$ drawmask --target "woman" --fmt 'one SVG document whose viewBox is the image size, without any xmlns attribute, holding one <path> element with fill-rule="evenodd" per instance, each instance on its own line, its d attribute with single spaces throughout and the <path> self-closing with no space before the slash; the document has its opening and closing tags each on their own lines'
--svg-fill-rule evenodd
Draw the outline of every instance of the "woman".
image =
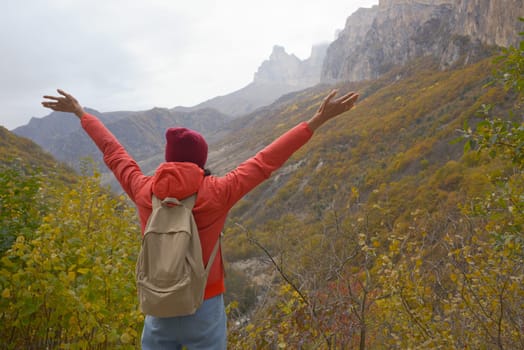
<svg viewBox="0 0 524 350">
<path fill-rule="evenodd" d="M 59 89 L 60 96 L 44 96 L 43 106 L 57 111 L 74 113 L 80 120 L 82 126 L 101 151 L 106 164 L 113 173 L 125 191 L 137 207 L 143 233 L 152 207 L 151 203 L 152 193 L 161 199 L 168 197 L 185 198 L 198 191 L 193 213 L 198 227 L 204 262 L 206 266 L 212 250 L 222 230 L 228 213 L 232 206 L 251 190 L 270 176 L 272 172 L 281 167 L 291 155 L 308 141 L 316 130 L 326 122 L 351 109 L 358 98 L 358 93 L 350 92 L 334 100 L 337 90 L 328 94 L 312 118 L 295 126 L 251 158 L 245 161 L 232 171 L 221 177 L 210 175 L 204 169 L 207 159 L 208 145 L 200 134 L 192 130 L 184 128 L 169 128 L 166 132 L 165 162 L 160 165 L 153 176 L 144 176 L 139 167 L 109 130 L 95 117 L 85 112 L 76 99 L 71 95 Z M 226 318 L 223 299 L 224 288 L 224 272 L 220 251 L 213 262 L 206 287 L 203 305 L 193 315 L 168 318 L 159 318 L 146 315 L 142 337 L 142 347 L 147 350 L 180 349 L 184 346 L 188 349 L 225 349 L 227 345 Z"/>
</svg>

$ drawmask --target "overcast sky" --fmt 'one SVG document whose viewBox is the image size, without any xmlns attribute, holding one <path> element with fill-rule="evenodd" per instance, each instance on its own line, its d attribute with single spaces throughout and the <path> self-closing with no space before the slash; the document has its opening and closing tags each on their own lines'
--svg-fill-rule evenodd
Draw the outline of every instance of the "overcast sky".
<svg viewBox="0 0 524 350">
<path fill-rule="evenodd" d="M 40 105 L 43 94 L 55 94 L 56 88 L 62 88 L 76 96 L 82 105 L 104 112 L 120 110 L 142 110 L 158 107 L 192 106 L 213 97 L 230 93 L 243 87 L 252 81 L 253 75 L 264 60 L 268 59 L 274 45 L 280 45 L 301 59 L 309 57 L 312 45 L 334 40 L 336 31 L 343 28 L 347 17 L 360 7 L 372 7 L 379 0 L 272 0 L 256 1 L 234 0 L 42 0 L 0 0 L 0 124 L 10 129 L 28 123 L 31 117 L 40 118 L 50 113 Z"/>
</svg>

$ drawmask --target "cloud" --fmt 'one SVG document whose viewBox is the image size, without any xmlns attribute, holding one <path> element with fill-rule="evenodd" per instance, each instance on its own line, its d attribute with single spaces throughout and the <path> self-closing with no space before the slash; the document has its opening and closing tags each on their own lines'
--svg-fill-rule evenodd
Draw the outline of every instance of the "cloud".
<svg viewBox="0 0 524 350">
<path fill-rule="evenodd" d="M 53 93 L 58 87 L 71 91 L 84 105 L 103 111 L 148 109 L 154 106 L 165 107 L 196 104 L 210 98 L 237 90 L 250 82 L 259 65 L 268 57 L 274 45 L 282 45 L 290 52 L 304 59 L 308 56 L 312 45 L 321 41 L 332 40 L 336 29 L 344 26 L 346 18 L 359 7 L 369 7 L 379 0 L 350 1 L 344 0 L 329 1 L 329 7 L 322 1 L 274 0 L 251 2 L 236 0 L 204 0 L 200 1 L 142 0 L 75 0 L 4 0 L 0 18 L 0 107 L 0 124 L 11 129 L 27 123 L 31 116 L 41 117 L 49 113 L 40 106 L 41 95 Z"/>
</svg>

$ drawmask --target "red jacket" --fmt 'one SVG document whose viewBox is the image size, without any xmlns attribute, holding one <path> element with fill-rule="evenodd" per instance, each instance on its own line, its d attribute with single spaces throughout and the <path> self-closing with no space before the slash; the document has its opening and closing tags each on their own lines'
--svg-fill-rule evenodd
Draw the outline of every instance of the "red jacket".
<svg viewBox="0 0 524 350">
<path fill-rule="evenodd" d="M 303 122 L 290 130 L 252 157 L 224 176 L 204 176 L 203 170 L 193 163 L 180 163 L 176 162 L 162 163 L 153 176 L 145 176 L 136 163 L 110 131 L 95 117 L 89 114 L 84 114 L 81 119 L 81 125 L 103 153 L 105 163 L 113 173 L 125 191 L 137 207 L 143 232 L 152 207 L 151 202 L 152 192 L 161 199 L 168 197 L 184 198 L 198 191 L 193 213 L 199 230 L 204 262 L 206 265 L 213 248 L 222 230 L 228 213 L 232 206 L 251 190 L 270 176 L 272 172 L 282 166 L 289 157 L 310 139 L 312 133 L 307 124 Z M 205 300 L 224 292 L 224 275 L 221 253 L 215 259 L 206 285 Z"/>
</svg>

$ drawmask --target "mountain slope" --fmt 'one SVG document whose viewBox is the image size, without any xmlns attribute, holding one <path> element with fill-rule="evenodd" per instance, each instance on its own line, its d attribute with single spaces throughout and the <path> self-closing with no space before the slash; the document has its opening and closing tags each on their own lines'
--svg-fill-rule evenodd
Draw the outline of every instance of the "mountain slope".
<svg viewBox="0 0 524 350">
<path fill-rule="evenodd" d="M 340 85 L 341 91 L 356 90 L 362 94 L 359 104 L 347 117 L 341 117 L 318 132 L 309 143 L 274 176 L 254 191 L 234 212 L 237 220 L 247 220 L 260 224 L 270 219 L 275 220 L 290 213 L 306 218 L 315 218 L 317 209 L 308 203 L 318 202 L 342 208 L 348 205 L 352 187 L 358 189 L 360 201 L 364 201 L 382 184 L 411 180 L 410 188 L 416 192 L 415 186 L 449 162 L 459 160 L 462 154 L 462 145 L 450 143 L 459 136 L 456 131 L 468 119 L 474 119 L 481 104 L 499 101 L 501 97 L 501 90 L 484 88 L 492 68 L 491 58 L 465 68 L 443 72 L 438 70 L 438 62 L 428 58 L 414 62 L 407 67 L 395 69 L 378 80 Z M 241 154 L 236 158 L 229 158 L 233 162 L 239 162 L 299 121 L 306 120 L 313 114 L 321 99 L 329 90 L 319 88 L 304 91 L 286 103 L 276 104 L 237 122 L 233 136 L 214 146 L 228 154 Z M 405 204 L 395 215 L 400 215 L 412 208 Z M 437 203 L 425 203 L 425 206 L 434 207 Z"/>
<path fill-rule="evenodd" d="M 74 171 L 70 168 L 61 163 L 57 162 L 55 158 L 30 139 L 18 136 L 5 128 L 0 126 L 0 166 L 10 167 L 14 162 L 18 166 L 31 168 L 48 175 L 52 174 L 51 179 L 65 181 L 67 182 L 72 181 L 75 176 Z"/>
</svg>

